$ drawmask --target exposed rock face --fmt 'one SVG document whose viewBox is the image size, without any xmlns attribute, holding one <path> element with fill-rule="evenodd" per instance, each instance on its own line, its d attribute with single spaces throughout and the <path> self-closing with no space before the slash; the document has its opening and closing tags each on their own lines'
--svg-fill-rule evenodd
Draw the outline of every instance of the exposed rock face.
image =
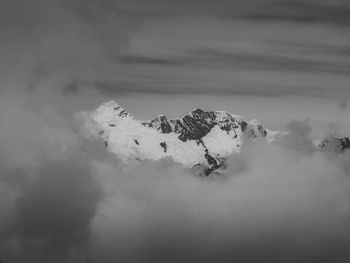
<svg viewBox="0 0 350 263">
<path fill-rule="evenodd" d="M 245 139 L 266 138 L 269 142 L 279 135 L 279 132 L 273 132 L 267 129 L 259 122 L 255 120 L 246 123 L 243 117 L 223 111 L 204 111 L 200 109 L 195 109 L 181 118 L 170 120 L 164 115 L 160 115 L 154 119 L 147 121 L 141 121 L 137 120 L 129 113 L 122 108 L 114 101 L 110 101 L 103 104 L 95 110 L 91 112 L 85 112 L 78 114 L 83 121 L 84 132 L 86 136 L 91 136 L 101 138 L 104 142 L 108 150 L 119 157 L 122 161 L 127 161 L 131 159 L 141 160 L 148 159 L 155 160 L 166 157 L 171 157 L 177 162 L 189 167 L 206 167 L 204 173 L 207 174 L 222 167 L 226 158 L 233 153 L 239 153 L 242 144 Z"/>
<path fill-rule="evenodd" d="M 347 137 L 343 138 L 338 139 L 340 144 L 340 150 L 344 151 L 345 150 L 350 149 L 350 139 Z"/>
<path fill-rule="evenodd" d="M 188 114 L 184 116 L 180 119 L 172 120 L 168 120 L 166 116 L 160 115 L 154 119 L 150 121 L 143 121 L 142 124 L 147 127 L 154 128 L 162 133 L 174 133 L 178 134 L 178 139 L 184 142 L 188 140 L 199 140 L 208 134 L 215 125 L 217 125 L 223 130 L 227 132 L 234 130 L 241 127 L 242 132 L 248 124 L 242 120 L 242 117 L 237 116 L 236 119 L 230 113 L 226 112 L 216 112 L 212 111 L 206 112 L 202 110 L 197 108 Z M 262 136 L 265 137 L 266 133 Z M 255 134 L 254 137 L 258 137 Z M 242 122 L 244 123 L 242 126 Z"/>
<path fill-rule="evenodd" d="M 342 153 L 345 151 L 350 149 L 350 139 L 347 137 L 342 138 L 338 138 L 330 137 L 332 138 L 327 138 L 323 140 L 316 142 L 315 146 L 322 150 L 331 152 L 336 153 Z"/>
<path fill-rule="evenodd" d="M 160 145 L 164 150 L 165 154 L 167 151 L 167 146 L 166 142 L 161 142 Z"/>
<path fill-rule="evenodd" d="M 163 133 L 169 133 L 173 132 L 173 127 L 167 119 L 168 118 L 164 115 L 160 115 L 156 118 L 148 122 L 142 122 L 143 125 L 147 127 L 154 128 Z"/>
</svg>

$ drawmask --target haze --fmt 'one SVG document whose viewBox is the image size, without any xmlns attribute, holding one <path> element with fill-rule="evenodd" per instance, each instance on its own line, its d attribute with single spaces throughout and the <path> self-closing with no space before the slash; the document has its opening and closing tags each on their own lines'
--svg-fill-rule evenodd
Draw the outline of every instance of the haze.
<svg viewBox="0 0 350 263">
<path fill-rule="evenodd" d="M 188 262 L 218 260 L 222 262 L 349 262 L 349 250 L 349 153 L 338 156 L 309 151 L 311 139 L 319 135 L 350 136 L 350 3 L 346 0 L 238 0 L 234 1 L 222 0 L 75 0 L 1 0 L 0 8 L 0 261 L 5 262 Z M 161 113 L 176 118 L 197 107 L 207 110 L 224 110 L 260 121 L 272 130 L 288 130 L 291 136 L 279 144 L 269 145 L 260 141 L 246 145 L 240 156 L 232 156 L 228 162 L 228 178 L 199 178 L 171 160 L 141 163 L 133 167 L 125 167 L 115 158 L 106 152 L 102 143 L 83 139 L 73 117 L 76 112 L 94 109 L 103 102 L 112 99 L 139 118 L 150 119 Z"/>
</svg>

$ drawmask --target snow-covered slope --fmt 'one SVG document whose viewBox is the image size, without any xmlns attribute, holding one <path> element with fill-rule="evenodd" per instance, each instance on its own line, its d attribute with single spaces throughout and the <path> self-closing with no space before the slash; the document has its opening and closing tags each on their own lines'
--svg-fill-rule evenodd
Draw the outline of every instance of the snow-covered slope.
<svg viewBox="0 0 350 263">
<path fill-rule="evenodd" d="M 157 160 L 166 157 L 171 157 L 177 162 L 189 167 L 193 167 L 199 165 L 206 167 L 208 173 L 221 167 L 225 159 L 233 153 L 239 153 L 243 142 L 246 139 L 266 138 L 270 142 L 282 133 L 268 130 L 261 123 L 256 120 L 246 122 L 243 117 L 223 111 L 204 111 L 200 109 L 196 109 L 179 119 L 173 120 L 168 120 L 166 116 L 161 115 L 154 119 L 146 121 L 140 120 L 136 120 L 134 116 L 129 113 L 122 108 L 114 101 L 110 101 L 100 105 L 95 111 L 78 113 L 78 117 L 83 124 L 83 133 L 88 137 L 92 137 L 102 139 L 109 151 L 125 162 L 132 160 Z"/>
</svg>

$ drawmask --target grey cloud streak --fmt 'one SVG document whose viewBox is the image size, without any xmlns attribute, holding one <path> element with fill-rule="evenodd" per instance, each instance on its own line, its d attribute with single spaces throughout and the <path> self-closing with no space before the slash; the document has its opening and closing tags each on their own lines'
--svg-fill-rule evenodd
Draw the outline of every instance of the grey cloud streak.
<svg viewBox="0 0 350 263">
<path fill-rule="evenodd" d="M 287 17 L 295 9 L 295 13 L 302 12 L 304 16 L 313 16 L 320 6 L 324 15 L 318 15 L 322 18 L 335 12 L 346 12 L 348 5 L 345 1 L 245 1 L 66 1 L 51 0 L 44 3 L 38 0 L 26 5 L 19 1 L 2 1 L 3 59 L 16 68 L 20 67 L 27 71 L 27 77 L 32 79 L 30 86 L 34 88 L 38 80 L 50 76 L 61 74 L 61 86 L 82 83 L 77 89 L 84 89 L 84 82 L 91 86 L 99 82 L 111 83 L 105 92 L 113 94 L 111 86 L 115 86 L 115 94 L 121 91 L 153 93 L 196 93 L 202 89 L 207 93 L 249 94 L 258 95 L 262 93 L 279 96 L 285 94 L 339 97 L 348 97 L 348 76 L 349 67 L 347 51 L 349 47 L 349 27 L 345 24 L 322 22 L 312 23 L 292 21 Z M 264 14 L 266 11 L 277 14 L 281 19 L 270 19 L 242 18 L 242 15 Z M 231 11 L 234 13 L 231 17 L 224 14 Z M 280 9 L 286 10 L 286 17 Z"/>
<path fill-rule="evenodd" d="M 187 1 L 163 0 L 151 0 L 145 1 L 135 0 L 127 1 L 123 0 L 115 1 L 105 1 L 101 2 L 93 0 L 88 1 L 81 1 L 76 3 L 65 1 L 68 5 L 74 6 L 76 11 L 92 17 L 100 12 L 111 14 L 115 13 L 136 18 L 144 19 L 157 16 L 180 15 L 206 15 L 222 17 L 229 19 L 268 20 L 274 20 L 307 23 L 312 23 L 316 22 L 336 24 L 348 24 L 350 20 L 348 16 L 350 6 L 346 0 L 338 1 L 333 1 L 323 0 L 319 1 L 313 0 L 301 0 L 297 1 L 283 0 L 238 0 L 234 1 L 224 0 L 215 1 L 211 0 L 191 0 Z"/>
</svg>

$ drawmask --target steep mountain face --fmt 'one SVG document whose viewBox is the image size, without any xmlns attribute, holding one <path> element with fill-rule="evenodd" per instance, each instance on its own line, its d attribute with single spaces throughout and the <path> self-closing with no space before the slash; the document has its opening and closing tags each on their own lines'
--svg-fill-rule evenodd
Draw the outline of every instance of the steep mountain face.
<svg viewBox="0 0 350 263">
<path fill-rule="evenodd" d="M 95 110 L 91 112 L 84 112 L 79 114 L 79 118 L 83 124 L 83 131 L 86 136 L 99 138 L 103 140 L 108 150 L 122 160 L 126 162 L 132 160 L 146 160 L 144 159 L 157 160 L 166 157 L 170 157 L 187 167 L 204 166 L 206 174 L 218 169 L 223 165 L 226 158 L 233 153 L 239 153 L 244 139 L 266 138 L 269 142 L 273 140 L 282 133 L 268 130 L 258 120 L 253 120 L 249 122 L 245 121 L 243 117 L 223 111 L 204 111 L 200 109 L 195 109 L 181 118 L 170 120 L 165 116 L 161 115 L 152 120 L 143 121 L 137 120 L 114 101 L 110 101 L 103 104 Z"/>
</svg>

